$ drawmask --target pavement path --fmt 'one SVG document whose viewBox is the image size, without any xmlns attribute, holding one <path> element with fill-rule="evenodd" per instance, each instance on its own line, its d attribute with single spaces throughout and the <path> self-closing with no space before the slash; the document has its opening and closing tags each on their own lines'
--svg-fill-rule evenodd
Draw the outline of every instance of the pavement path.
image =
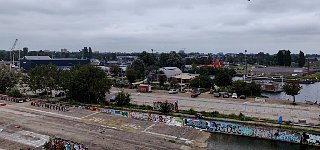
<svg viewBox="0 0 320 150">
<path fill-rule="evenodd" d="M 151 130 L 155 127 L 161 131 L 165 131 L 169 126 L 158 126 L 161 124 L 152 125 L 154 122 L 142 121 L 130 118 L 125 118 L 121 116 L 111 115 L 103 113 L 99 113 L 87 110 L 76 108 L 70 108 L 70 111 L 66 112 L 57 111 L 38 107 L 31 106 L 30 103 L 15 103 L 7 102 L 6 106 L 0 108 L 0 148 L 9 149 L 28 148 L 28 146 L 38 147 L 38 146 L 43 144 L 43 140 L 53 135 L 66 139 L 83 143 L 91 149 L 159 149 L 182 149 L 191 146 L 189 141 L 198 141 L 198 136 L 191 136 L 197 134 L 208 137 L 209 133 L 199 131 L 186 128 L 178 128 L 174 130 L 177 132 L 183 132 L 188 133 L 177 136 L 171 132 L 159 132 Z M 33 137 L 38 137 L 37 140 L 28 140 L 30 136 Z M 48 135 L 43 138 L 38 135 Z M 195 146 L 200 146 L 196 145 L 199 142 L 194 142 Z M 15 127 L 19 125 L 19 129 Z"/>
<path fill-rule="evenodd" d="M 320 123 L 319 118 L 320 111 L 320 107 L 314 105 L 306 106 L 279 104 L 264 103 L 260 102 L 249 101 L 238 99 L 240 101 L 233 101 L 216 98 L 196 98 L 184 97 L 172 95 L 162 95 L 150 93 L 131 93 L 133 103 L 149 105 L 153 105 L 153 101 L 158 100 L 178 100 L 179 109 L 184 109 L 186 110 L 192 108 L 199 111 L 207 111 L 211 112 L 213 111 L 217 111 L 224 114 L 229 114 L 233 113 L 238 114 L 241 112 L 247 116 L 270 119 L 278 119 L 279 116 L 283 116 L 283 120 L 289 120 L 297 123 L 301 119 L 305 119 L 309 123 L 318 124 Z"/>
</svg>

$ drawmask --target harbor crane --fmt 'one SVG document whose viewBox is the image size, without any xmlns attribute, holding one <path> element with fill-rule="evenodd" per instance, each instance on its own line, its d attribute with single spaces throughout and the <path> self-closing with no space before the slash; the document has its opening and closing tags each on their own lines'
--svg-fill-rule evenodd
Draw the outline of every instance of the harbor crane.
<svg viewBox="0 0 320 150">
<path fill-rule="evenodd" d="M 12 57 L 12 65 L 10 61 L 10 71 L 12 67 L 16 67 L 14 65 L 14 50 L 17 44 L 18 40 L 19 39 L 15 39 L 15 40 L 11 48 L 10 49 L 10 60 Z"/>
</svg>

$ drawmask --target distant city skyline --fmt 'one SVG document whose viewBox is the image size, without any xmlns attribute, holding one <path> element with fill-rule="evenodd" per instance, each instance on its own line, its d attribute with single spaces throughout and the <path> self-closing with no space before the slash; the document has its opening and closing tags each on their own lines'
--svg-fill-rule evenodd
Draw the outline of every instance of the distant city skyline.
<svg viewBox="0 0 320 150">
<path fill-rule="evenodd" d="M 248 49 L 248 54 L 261 52 L 273 54 L 282 49 L 289 49 L 296 54 L 301 50 L 307 54 L 320 54 L 320 12 L 318 8 L 320 1 L 310 0 L 226 0 L 203 0 L 199 1 L 193 0 L 123 0 L 119 1 L 109 0 L 70 0 L 66 1 L 48 0 L 44 1 L 38 0 L 27 1 L 11 0 L 9 1 L 1 1 L 0 10 L 0 49 L 8 50 L 16 38 L 20 39 L 17 48 L 27 47 L 31 50 L 46 50 L 59 51 L 65 48 L 69 51 L 77 51 L 85 46 L 92 47 L 92 51 L 109 52 L 134 52 L 149 51 L 160 52 L 178 51 L 182 49 L 186 52 L 215 53 L 221 52 L 226 53 L 238 53 Z"/>
</svg>

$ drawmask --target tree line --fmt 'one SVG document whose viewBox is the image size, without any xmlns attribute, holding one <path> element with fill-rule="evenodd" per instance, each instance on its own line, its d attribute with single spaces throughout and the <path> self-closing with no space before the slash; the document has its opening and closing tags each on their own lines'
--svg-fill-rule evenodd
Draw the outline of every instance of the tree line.
<svg viewBox="0 0 320 150">
<path fill-rule="evenodd" d="M 111 86 L 111 82 L 106 76 L 104 71 L 100 69 L 90 65 L 77 65 L 73 67 L 69 70 L 62 70 L 58 69 L 55 65 L 49 64 L 51 65 L 40 65 L 29 71 L 27 81 L 31 89 L 34 91 L 40 90 L 41 91 L 49 92 L 52 90 L 61 90 L 65 91 L 68 99 L 74 100 L 78 102 L 87 103 L 98 103 L 104 99 L 106 94 L 109 90 Z"/>
<path fill-rule="evenodd" d="M 8 68 L 4 65 L 0 65 L 0 94 L 8 94 L 12 89 L 13 91 L 13 88 L 18 81 L 19 77 L 19 74 L 15 73 L 14 71 L 10 71 L 9 68 Z"/>
<path fill-rule="evenodd" d="M 279 50 L 277 54 L 277 64 L 280 66 L 291 66 L 292 61 L 297 63 L 299 67 L 303 67 L 305 65 L 306 59 L 304 54 L 301 50 L 298 55 L 292 55 L 290 51 L 291 50 Z"/>
</svg>

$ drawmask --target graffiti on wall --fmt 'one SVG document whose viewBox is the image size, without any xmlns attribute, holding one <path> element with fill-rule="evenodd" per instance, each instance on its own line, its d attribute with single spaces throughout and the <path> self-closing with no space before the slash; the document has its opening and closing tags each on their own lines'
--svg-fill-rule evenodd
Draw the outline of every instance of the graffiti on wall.
<svg viewBox="0 0 320 150">
<path fill-rule="evenodd" d="M 212 121 L 210 124 L 210 126 L 208 130 L 208 131 L 213 132 L 230 133 L 240 135 L 242 130 L 240 125 L 238 124 L 228 123 L 224 122 Z"/>
<path fill-rule="evenodd" d="M 124 111 L 109 109 L 102 109 L 101 107 L 100 112 L 111 114 L 114 115 L 119 115 L 125 117 L 129 117 L 129 112 L 128 111 Z"/>
<path fill-rule="evenodd" d="M 287 131 L 282 131 L 276 130 L 274 134 L 273 135 L 273 139 L 279 140 L 281 141 L 285 141 L 299 143 L 301 142 L 301 134 L 297 132 Z"/>
<path fill-rule="evenodd" d="M 271 139 L 273 137 L 273 133 L 272 130 L 260 127 L 256 127 L 255 129 L 254 127 L 253 136 L 263 138 Z"/>
<path fill-rule="evenodd" d="M 99 111 L 105 113 L 127 117 L 144 121 L 150 121 L 160 123 L 164 123 L 171 126 L 175 126 L 193 128 L 204 130 L 211 132 L 215 132 L 247 136 L 263 138 L 268 139 L 273 139 L 283 141 L 298 143 L 303 143 L 313 145 L 320 145 L 320 135 L 313 134 L 301 132 L 286 130 L 281 130 L 276 128 L 248 125 L 234 123 L 221 121 L 210 121 L 199 119 L 201 120 L 197 119 L 183 118 L 163 115 L 139 112 L 132 112 L 110 109 L 105 109 L 99 108 L 101 109 L 94 111 Z"/>
<path fill-rule="evenodd" d="M 181 118 L 179 117 L 168 116 L 164 115 L 154 114 L 145 113 L 137 112 L 131 112 L 129 116 L 135 119 L 146 121 L 151 121 L 161 123 L 165 123 L 172 126 L 179 126 L 179 127 L 183 126 L 183 122 Z"/>
<path fill-rule="evenodd" d="M 191 119 L 183 119 L 184 121 L 184 126 L 189 127 L 197 128 L 202 129 L 208 129 L 210 124 L 210 122 L 208 121 L 203 120 Z"/>
<path fill-rule="evenodd" d="M 310 134 L 305 134 L 307 135 L 306 140 L 308 143 L 315 145 L 320 145 L 320 135 Z"/>
</svg>

